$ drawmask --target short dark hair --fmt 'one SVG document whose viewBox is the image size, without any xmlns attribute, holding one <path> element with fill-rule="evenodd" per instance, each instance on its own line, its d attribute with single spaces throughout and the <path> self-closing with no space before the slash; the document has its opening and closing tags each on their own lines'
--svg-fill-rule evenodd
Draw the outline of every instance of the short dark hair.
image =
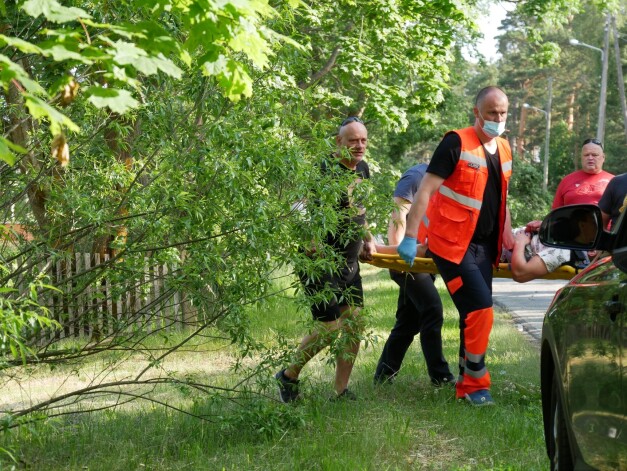
<svg viewBox="0 0 627 471">
<path fill-rule="evenodd" d="M 602 150 L 604 150 L 603 145 L 601 141 L 595 138 L 587 138 L 589 139 L 585 139 L 582 144 L 582 148 L 585 145 L 591 143 L 600 146 Z"/>
</svg>

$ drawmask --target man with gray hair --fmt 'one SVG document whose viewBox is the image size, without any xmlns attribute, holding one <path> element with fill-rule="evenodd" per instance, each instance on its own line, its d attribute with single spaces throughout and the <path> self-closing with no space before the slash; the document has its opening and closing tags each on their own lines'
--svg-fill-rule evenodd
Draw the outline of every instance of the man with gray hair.
<svg viewBox="0 0 627 471">
<path fill-rule="evenodd" d="M 305 293 L 311 297 L 330 290 L 333 297 L 311 303 L 311 310 L 315 323 L 314 329 L 304 336 L 298 348 L 294 362 L 275 374 L 278 383 L 280 401 L 291 402 L 300 398 L 299 379 L 300 372 L 310 359 L 332 343 L 335 333 L 340 333 L 346 339 L 336 357 L 335 390 L 335 399 L 356 399 L 355 394 L 348 389 L 348 383 L 360 345 L 358 336 L 361 323 L 360 311 L 363 306 L 363 290 L 359 264 L 360 253 L 368 259 L 375 250 L 374 240 L 366 229 L 365 209 L 362 204 L 354 195 L 354 187 L 370 176 L 368 165 L 364 159 L 368 140 L 368 132 L 362 120 L 357 117 L 349 117 L 342 122 L 336 137 L 337 152 L 322 162 L 322 172 L 343 181 L 352 180 L 341 196 L 337 210 L 340 214 L 340 226 L 337 231 L 327 233 L 325 242 L 335 253 L 340 261 L 334 272 L 312 277 L 302 271 L 299 275 Z M 312 258 L 318 257 L 316 247 L 306 247 L 305 252 Z"/>
</svg>

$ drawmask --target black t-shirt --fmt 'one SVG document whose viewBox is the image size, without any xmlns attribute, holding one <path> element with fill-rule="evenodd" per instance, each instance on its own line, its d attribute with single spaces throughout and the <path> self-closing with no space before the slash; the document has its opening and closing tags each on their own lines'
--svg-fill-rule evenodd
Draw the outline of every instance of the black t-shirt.
<svg viewBox="0 0 627 471">
<path fill-rule="evenodd" d="M 612 228 L 620 216 L 620 209 L 624 204 L 627 193 L 627 173 L 624 173 L 613 178 L 608 184 L 598 204 L 602 211 L 610 216 Z"/>
<path fill-rule="evenodd" d="M 362 241 L 362 235 L 360 228 L 364 227 L 366 223 L 366 218 L 362 202 L 356 198 L 349 195 L 348 190 L 342 192 L 339 204 L 337 209 L 343 213 L 340 224 L 337 231 L 327 233 L 326 239 L 326 243 L 330 245 L 345 257 L 347 264 L 353 264 L 358 262 L 358 256 L 361 249 Z M 370 174 L 368 164 L 364 161 L 360 161 L 357 165 L 355 170 L 350 169 L 343 165 L 337 158 L 332 156 L 332 157 L 322 162 L 321 169 L 322 173 L 336 175 L 340 178 L 344 179 L 348 178 L 355 182 L 358 178 L 365 179 L 370 179 Z M 359 211 L 359 215 L 354 213 L 356 207 Z"/>
<path fill-rule="evenodd" d="M 484 147 L 487 162 L 488 178 L 477 225 L 471 242 L 488 242 L 498 244 L 498 217 L 501 198 L 501 180 L 500 163 L 498 151 L 494 154 L 489 153 Z M 444 136 L 434 153 L 428 167 L 427 171 L 445 179 L 452 174 L 460 158 L 461 150 L 461 139 L 458 134 L 451 132 Z"/>
</svg>

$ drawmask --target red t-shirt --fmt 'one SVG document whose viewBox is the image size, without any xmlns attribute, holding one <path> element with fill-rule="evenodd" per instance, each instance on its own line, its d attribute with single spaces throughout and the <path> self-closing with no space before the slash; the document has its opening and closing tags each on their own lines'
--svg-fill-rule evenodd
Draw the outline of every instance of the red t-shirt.
<svg viewBox="0 0 627 471">
<path fill-rule="evenodd" d="M 580 170 L 565 176 L 560 183 L 557 188 L 553 202 L 552 209 L 563 206 L 575 204 L 597 204 L 610 180 L 615 176 L 611 173 L 603 171 L 597 174 L 590 174 Z"/>
</svg>

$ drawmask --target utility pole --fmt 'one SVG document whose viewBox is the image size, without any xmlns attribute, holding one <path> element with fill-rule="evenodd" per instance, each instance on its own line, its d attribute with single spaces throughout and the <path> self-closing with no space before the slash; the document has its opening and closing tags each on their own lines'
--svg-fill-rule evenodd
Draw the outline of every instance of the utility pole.
<svg viewBox="0 0 627 471">
<path fill-rule="evenodd" d="M 551 126 L 552 92 L 552 86 L 553 78 L 549 76 L 548 81 L 548 96 L 545 115 L 546 119 L 545 142 L 545 150 L 543 172 L 543 189 L 545 193 L 548 188 L 548 179 L 549 157 L 550 130 Z"/>
<path fill-rule="evenodd" d="M 548 169 L 549 159 L 550 137 L 551 117 L 552 95 L 552 87 L 553 77 L 548 77 L 548 95 L 546 109 L 541 109 L 527 103 L 523 103 L 523 108 L 530 109 L 543 113 L 546 121 L 545 132 L 545 144 L 543 168 L 543 191 L 546 192 L 548 187 Z"/>
<path fill-rule="evenodd" d="M 598 122 L 597 129 L 597 139 L 603 142 L 604 138 L 605 128 L 606 95 L 607 95 L 607 81 L 609 57 L 609 41 L 610 19 L 610 14 L 608 13 L 606 17 L 604 40 L 604 45 L 602 53 L 602 68 L 601 87 Z"/>
<path fill-rule="evenodd" d="M 616 25 L 615 17 L 613 15 L 611 20 L 614 40 L 614 45 L 617 70 L 618 83 L 619 89 L 621 106 L 623 118 L 625 135 L 626 143 L 627 141 L 627 103 L 625 93 L 624 81 L 623 76 L 622 70 L 621 55 L 618 38 L 618 31 Z"/>
</svg>

